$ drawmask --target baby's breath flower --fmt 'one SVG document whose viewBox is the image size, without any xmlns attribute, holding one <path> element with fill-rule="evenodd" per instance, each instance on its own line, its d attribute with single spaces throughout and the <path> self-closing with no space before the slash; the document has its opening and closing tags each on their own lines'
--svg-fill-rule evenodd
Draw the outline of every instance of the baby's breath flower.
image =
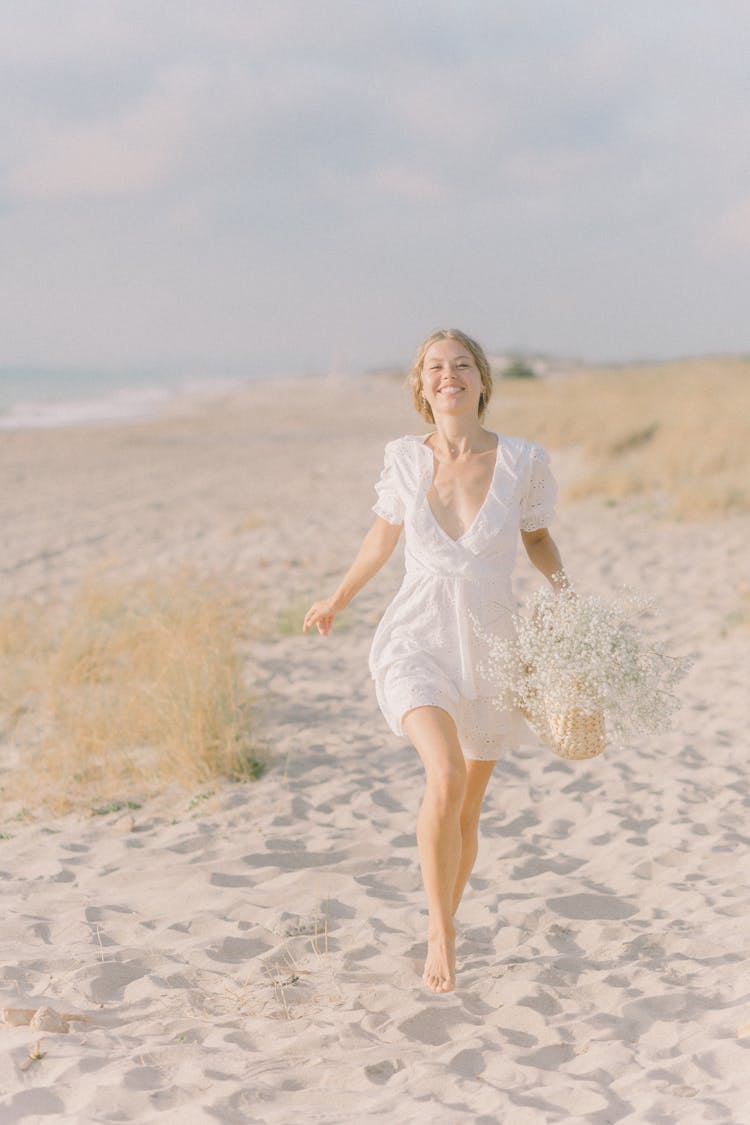
<svg viewBox="0 0 750 1125">
<path fill-rule="evenodd" d="M 666 654 L 664 646 L 637 629 L 633 619 L 653 613 L 653 603 L 634 593 L 626 593 L 607 603 L 594 596 L 579 595 L 567 589 L 555 594 L 549 589 L 539 589 L 528 600 L 525 612 L 514 616 L 515 638 L 488 637 L 475 619 L 474 630 L 484 640 L 488 656 L 479 671 L 496 686 L 495 696 L 498 707 L 517 706 L 544 740 L 550 741 L 549 715 L 562 713 L 572 707 L 589 714 L 604 713 L 608 742 L 620 742 L 638 735 L 664 731 L 678 702 L 672 690 L 686 672 L 691 661 Z"/>
</svg>

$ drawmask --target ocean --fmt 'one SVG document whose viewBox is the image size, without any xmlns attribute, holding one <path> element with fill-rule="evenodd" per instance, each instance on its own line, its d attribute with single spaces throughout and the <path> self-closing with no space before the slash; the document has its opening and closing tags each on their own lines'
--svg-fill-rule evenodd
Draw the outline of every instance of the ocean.
<svg viewBox="0 0 750 1125">
<path fill-rule="evenodd" d="M 246 378 L 208 377 L 191 377 L 161 374 L 157 375 L 116 374 L 96 372 L 0 369 L 0 430 L 43 429 L 64 426 L 88 425 L 139 419 L 157 415 L 181 398 L 210 396 L 242 385 Z"/>
</svg>

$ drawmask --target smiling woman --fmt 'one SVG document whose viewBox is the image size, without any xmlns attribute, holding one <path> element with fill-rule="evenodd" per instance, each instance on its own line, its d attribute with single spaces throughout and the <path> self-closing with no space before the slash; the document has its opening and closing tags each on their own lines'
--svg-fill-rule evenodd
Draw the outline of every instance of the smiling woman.
<svg viewBox="0 0 750 1125">
<path fill-rule="evenodd" d="M 439 330 L 423 341 L 411 372 L 415 407 L 436 428 L 429 436 L 408 435 L 386 445 L 384 469 L 377 484 L 376 519 L 334 596 L 315 602 L 305 617 L 304 631 L 314 626 L 327 637 L 335 618 L 389 558 L 405 528 L 406 573 L 401 587 L 379 624 L 371 647 L 370 666 L 381 711 L 393 732 L 413 743 L 425 769 L 425 792 L 417 823 L 420 860 L 429 907 L 428 950 L 423 979 L 433 991 L 443 993 L 455 988 L 455 914 L 477 855 L 478 825 L 483 797 L 497 758 L 518 746 L 524 723 L 518 710 L 499 711 L 494 701 L 494 686 L 483 671 L 491 640 L 512 635 L 514 602 L 511 580 L 519 533 L 530 559 L 556 590 L 567 586 L 559 554 L 547 530 L 553 511 L 556 491 L 544 449 L 525 440 L 488 431 L 480 423 L 492 390 L 488 362 L 480 345 L 458 330 Z M 482 623 L 481 636 L 469 626 L 472 619 Z"/>
<path fill-rule="evenodd" d="M 457 329 L 442 329 L 434 332 L 424 341 L 417 352 L 411 374 L 411 384 L 415 407 L 420 415 L 433 425 L 435 420 L 430 399 L 424 388 L 424 384 L 427 380 L 430 386 L 443 387 L 444 399 L 450 398 L 461 387 L 472 381 L 472 372 L 477 372 L 482 383 L 478 401 L 478 418 L 483 417 L 492 394 L 493 384 L 489 364 L 483 350 L 473 339 Z M 451 369 L 456 372 L 455 387 L 452 392 L 449 385 L 451 380 L 444 375 L 450 375 Z M 424 362 L 429 351 L 429 363 Z"/>
</svg>

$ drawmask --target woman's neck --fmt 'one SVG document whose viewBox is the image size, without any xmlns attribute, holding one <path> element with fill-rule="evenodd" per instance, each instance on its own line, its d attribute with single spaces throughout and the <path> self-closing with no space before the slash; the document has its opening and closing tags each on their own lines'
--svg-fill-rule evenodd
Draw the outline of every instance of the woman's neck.
<svg viewBox="0 0 750 1125">
<path fill-rule="evenodd" d="M 446 418 L 437 418 L 435 423 L 437 432 L 435 439 L 442 450 L 450 456 L 457 457 L 476 452 L 482 452 L 489 448 L 488 441 L 492 435 L 482 427 L 478 419 L 454 418 L 450 417 Z"/>
</svg>

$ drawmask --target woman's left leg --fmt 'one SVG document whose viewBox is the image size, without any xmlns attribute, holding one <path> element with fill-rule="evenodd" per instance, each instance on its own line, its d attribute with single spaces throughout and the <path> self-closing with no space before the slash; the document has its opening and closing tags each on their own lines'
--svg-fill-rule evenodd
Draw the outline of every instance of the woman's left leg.
<svg viewBox="0 0 750 1125">
<path fill-rule="evenodd" d="M 453 914 L 458 909 L 465 887 L 474 865 L 478 850 L 478 827 L 484 794 L 496 762 L 466 759 L 466 787 L 460 814 L 461 844 L 460 859 L 453 892 Z"/>
</svg>

